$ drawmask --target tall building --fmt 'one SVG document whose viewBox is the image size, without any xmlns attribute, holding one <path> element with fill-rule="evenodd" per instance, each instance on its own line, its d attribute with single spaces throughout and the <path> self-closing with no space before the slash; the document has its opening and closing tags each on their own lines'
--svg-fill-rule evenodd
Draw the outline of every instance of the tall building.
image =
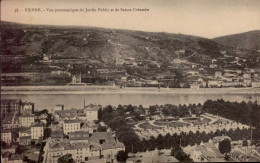
<svg viewBox="0 0 260 163">
<path fill-rule="evenodd" d="M 77 120 L 64 120 L 63 126 L 63 130 L 64 134 L 69 134 L 71 132 L 80 131 L 80 125 L 81 121 Z"/>
<path fill-rule="evenodd" d="M 1 99 L 1 114 L 4 114 L 14 112 L 20 113 L 21 111 L 21 107 L 22 101 L 19 99 Z"/>
<path fill-rule="evenodd" d="M 35 122 L 35 118 L 34 115 L 28 113 L 26 114 L 22 114 L 24 115 L 20 116 L 20 122 L 21 126 L 25 127 L 29 127 Z"/>
<path fill-rule="evenodd" d="M 100 108 L 100 106 L 98 105 L 87 105 L 89 106 L 84 106 L 84 112 L 86 115 L 87 120 L 90 121 L 98 120 L 98 111 Z"/>
<path fill-rule="evenodd" d="M 12 134 L 11 130 L 2 130 L 1 133 L 1 141 L 5 142 L 9 144 L 12 142 Z"/>
<path fill-rule="evenodd" d="M 34 139 L 38 139 L 43 138 L 44 134 L 44 129 L 43 124 L 40 123 L 36 123 L 32 125 L 31 128 L 31 138 Z"/>
<path fill-rule="evenodd" d="M 22 113 L 27 112 L 33 113 L 34 111 L 34 103 L 28 102 L 22 102 L 22 107 L 21 111 Z"/>
</svg>

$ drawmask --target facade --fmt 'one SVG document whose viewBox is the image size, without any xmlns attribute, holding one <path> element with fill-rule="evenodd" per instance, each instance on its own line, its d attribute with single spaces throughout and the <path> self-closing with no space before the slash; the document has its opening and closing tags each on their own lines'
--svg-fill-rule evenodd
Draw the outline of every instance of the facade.
<svg viewBox="0 0 260 163">
<path fill-rule="evenodd" d="M 107 161 L 108 162 L 113 162 L 115 159 L 117 152 L 121 150 L 125 151 L 125 147 L 124 144 L 118 141 L 115 136 L 112 132 L 94 132 L 90 138 L 89 137 L 89 142 L 92 142 L 99 145 L 101 148 L 101 153 L 102 157 L 104 157 Z"/>
<path fill-rule="evenodd" d="M 32 129 L 23 127 L 19 129 L 19 138 L 22 137 L 27 136 L 31 136 L 31 130 Z"/>
<path fill-rule="evenodd" d="M 1 99 L 1 114 L 4 114 L 14 112 L 20 113 L 21 109 L 21 107 L 22 101 L 19 99 Z"/>
<path fill-rule="evenodd" d="M 64 109 L 64 105 L 60 104 L 57 104 L 56 106 L 55 104 L 54 111 L 63 111 Z"/>
<path fill-rule="evenodd" d="M 191 84 L 190 87 L 192 90 L 198 90 L 200 87 L 200 85 L 195 83 L 193 84 Z"/>
<path fill-rule="evenodd" d="M 255 88 L 260 88 L 260 82 L 252 82 L 252 87 Z"/>
<path fill-rule="evenodd" d="M 18 155 L 12 154 L 13 155 L 9 156 L 8 155 L 3 157 L 2 159 L 1 157 L 1 162 L 6 163 L 23 163 L 23 159 L 22 155 Z"/>
<path fill-rule="evenodd" d="M 208 87 L 221 87 L 221 83 L 219 81 L 211 80 L 209 81 L 208 82 Z"/>
<path fill-rule="evenodd" d="M 220 153 L 218 149 L 217 149 L 213 143 L 202 143 L 199 145 L 190 146 L 184 147 L 182 148 L 185 153 L 191 156 L 189 157 L 195 162 L 225 162 L 224 155 Z"/>
<path fill-rule="evenodd" d="M 30 127 L 35 121 L 35 117 L 31 114 L 25 114 L 20 117 L 20 122 L 21 126 L 26 127 Z"/>
<path fill-rule="evenodd" d="M 84 143 L 88 143 L 88 139 L 90 136 L 90 134 L 88 132 L 84 131 L 74 131 L 76 132 L 71 132 L 69 133 L 69 137 L 70 143 L 82 143 L 80 142 Z"/>
<path fill-rule="evenodd" d="M 20 137 L 19 138 L 19 144 L 24 146 L 32 144 L 31 143 L 31 136 L 22 136 Z"/>
<path fill-rule="evenodd" d="M 38 139 L 43 138 L 44 132 L 44 128 L 42 124 L 40 123 L 35 123 L 37 124 L 33 124 L 31 127 L 31 138 L 34 139 Z"/>
<path fill-rule="evenodd" d="M 64 120 L 63 127 L 63 133 L 65 134 L 69 134 L 71 132 L 80 131 L 80 125 L 81 121 L 77 120 Z"/>
<path fill-rule="evenodd" d="M 100 108 L 100 106 L 96 105 L 87 105 L 89 106 L 85 106 L 84 109 L 84 113 L 86 113 L 86 117 L 88 121 L 91 121 L 98 120 L 98 111 Z"/>
<path fill-rule="evenodd" d="M 100 159 L 100 147 L 97 145 L 89 143 L 80 143 L 72 144 L 64 142 L 60 143 L 55 142 L 51 143 L 50 143 L 48 152 L 46 162 L 57 163 L 59 158 L 67 154 L 71 154 L 73 159 L 77 162 L 86 162 L 90 160 L 95 160 Z"/>
<path fill-rule="evenodd" d="M 12 132 L 9 130 L 2 130 L 1 133 L 1 141 L 3 141 L 7 143 L 8 144 L 10 144 L 12 141 Z"/>
<path fill-rule="evenodd" d="M 2 127 L 5 129 L 16 129 L 21 127 L 21 125 L 19 121 L 19 117 L 18 117 L 16 112 L 12 112 L 14 113 L 8 114 L 9 115 L 5 117 L 2 123 Z"/>
<path fill-rule="evenodd" d="M 22 104 L 22 108 L 21 112 L 24 113 L 24 112 L 33 113 L 34 111 L 34 103 L 28 102 L 23 102 Z"/>
<path fill-rule="evenodd" d="M 215 74 L 215 78 L 222 78 L 222 72 L 220 71 L 216 71 Z"/>
<path fill-rule="evenodd" d="M 112 133 L 108 132 L 98 132 L 91 134 L 93 135 L 88 134 L 88 132 L 77 131 L 75 132 L 71 132 L 69 136 L 69 139 L 65 139 L 57 141 L 56 140 L 50 141 L 47 142 L 46 147 L 48 147 L 47 153 L 46 162 L 57 163 L 58 159 L 62 156 L 66 155 L 67 154 L 71 154 L 73 159 L 77 162 L 106 162 L 106 163 L 115 161 L 115 156 L 119 150 L 125 150 L 125 145 L 117 141 Z"/>
</svg>

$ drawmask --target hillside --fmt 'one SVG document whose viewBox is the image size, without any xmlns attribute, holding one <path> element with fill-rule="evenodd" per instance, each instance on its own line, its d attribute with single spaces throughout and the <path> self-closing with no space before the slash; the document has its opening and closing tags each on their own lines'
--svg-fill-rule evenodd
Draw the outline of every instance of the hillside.
<svg viewBox="0 0 260 163">
<path fill-rule="evenodd" d="M 199 62 L 204 58 L 214 58 L 221 56 L 220 51 L 224 49 L 224 47 L 209 39 L 181 34 L 159 33 L 124 30 L 107 29 L 103 28 L 81 27 L 38 26 L 24 25 L 6 23 L 2 24 L 2 43 L 4 51 L 3 52 L 4 55 L 15 55 L 19 54 L 30 55 L 35 54 L 42 55 L 44 54 L 53 58 L 82 58 L 94 60 L 104 63 L 111 63 L 115 62 L 116 58 L 125 57 L 132 57 L 136 59 L 147 59 L 157 61 L 159 62 L 170 61 L 178 57 L 183 58 L 187 57 L 190 61 Z M 181 50 L 185 50 L 185 52 L 178 56 L 175 52 Z"/>
<path fill-rule="evenodd" d="M 242 33 L 230 35 L 214 38 L 213 40 L 225 46 L 229 46 L 230 47 L 246 49 L 255 50 L 260 50 L 260 30 L 255 30 L 257 31 L 253 31 Z"/>
<path fill-rule="evenodd" d="M 134 60 L 137 63 L 145 62 L 147 64 L 153 63 L 158 66 L 166 67 L 170 65 L 173 67 L 180 63 L 197 63 L 203 65 L 208 66 L 213 58 L 222 58 L 226 55 L 231 56 L 239 56 L 247 58 L 256 58 L 260 54 L 253 50 L 239 50 L 222 45 L 213 40 L 205 38 L 188 35 L 159 32 L 149 32 L 126 30 L 112 29 L 92 27 L 62 26 L 30 25 L 5 22 L 1 22 L 1 36 L 2 62 L 2 72 L 28 72 L 33 71 L 38 72 L 44 70 L 48 72 L 55 66 L 64 69 L 69 65 L 67 64 L 96 67 L 114 67 L 122 65 L 126 65 Z M 53 61 L 51 65 L 46 64 L 42 64 L 43 56 L 47 57 Z M 251 34 L 252 38 L 259 40 L 258 35 Z"/>
</svg>

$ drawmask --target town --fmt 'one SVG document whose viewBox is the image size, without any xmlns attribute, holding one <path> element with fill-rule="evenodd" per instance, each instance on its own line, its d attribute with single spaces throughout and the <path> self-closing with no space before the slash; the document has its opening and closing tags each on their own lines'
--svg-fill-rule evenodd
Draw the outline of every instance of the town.
<svg viewBox="0 0 260 163">
<path fill-rule="evenodd" d="M 13 163 L 32 162 L 54 163 L 65 162 L 100 162 L 104 163 L 121 162 L 127 162 L 131 163 L 142 162 L 188 162 L 192 161 L 199 162 L 219 162 L 234 161 L 238 162 L 251 161 L 256 162 L 260 161 L 259 130 L 260 99 L 253 103 L 251 102 L 232 103 L 222 100 L 213 101 L 209 100 L 202 104 L 179 105 L 179 106 L 167 104 L 159 106 L 157 105 L 146 108 L 142 106 L 123 105 L 113 106 L 110 105 L 106 106 L 87 104 L 85 99 L 82 103 L 82 108 L 67 108 L 62 104 L 58 104 L 50 108 L 42 110 L 38 110 L 33 102 L 27 102 L 20 99 L 1 99 L 1 162 Z M 235 114 L 243 111 L 248 114 Z"/>
<path fill-rule="evenodd" d="M 220 45 L 213 40 L 188 36 L 180 34 L 154 33 L 122 30 L 90 28 L 85 29 L 65 27 L 39 26 L 30 26 L 19 24 L 9 24 L 6 21 L 3 25 L 3 33 L 2 38 L 4 47 L 1 57 L 1 83 L 3 86 L 40 85 L 56 85 L 73 86 L 95 85 L 125 87 L 147 87 L 170 88 L 189 88 L 195 90 L 201 88 L 249 87 L 256 88 L 260 87 L 260 64 L 259 50 L 236 49 Z M 20 50 L 13 50 L 17 48 L 18 46 Z"/>
</svg>

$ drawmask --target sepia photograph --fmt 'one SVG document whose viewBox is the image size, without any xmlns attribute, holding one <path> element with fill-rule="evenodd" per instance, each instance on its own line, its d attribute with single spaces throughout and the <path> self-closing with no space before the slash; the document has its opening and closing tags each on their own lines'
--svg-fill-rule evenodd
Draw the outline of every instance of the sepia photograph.
<svg viewBox="0 0 260 163">
<path fill-rule="evenodd" d="M 1 163 L 164 163 L 187 162 L 260 162 L 260 0 L 44 0 L 1 0 L 0 42 L 1 52 Z"/>
</svg>

